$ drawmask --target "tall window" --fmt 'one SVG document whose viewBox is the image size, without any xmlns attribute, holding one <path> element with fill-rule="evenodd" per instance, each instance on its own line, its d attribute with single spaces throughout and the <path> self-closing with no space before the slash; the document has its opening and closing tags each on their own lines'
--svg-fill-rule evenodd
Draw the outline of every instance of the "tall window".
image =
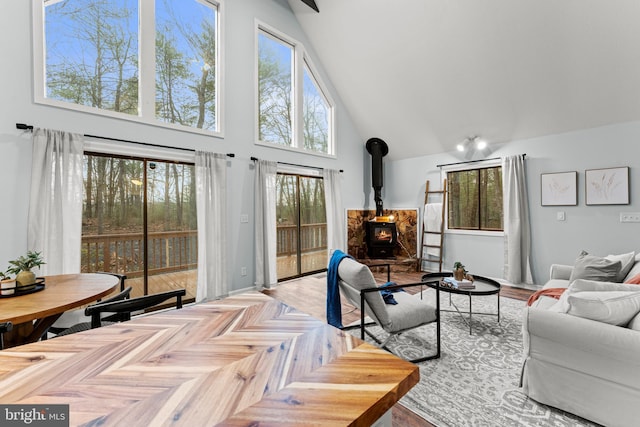
<svg viewBox="0 0 640 427">
<path fill-rule="evenodd" d="M 328 261 L 327 256 L 327 237 L 326 210 L 324 192 L 324 183 L 322 178 L 283 173 L 278 173 L 276 179 L 277 255 L 277 275 L 279 280 L 305 275 L 325 269 Z"/>
<path fill-rule="evenodd" d="M 258 52 L 257 64 L 258 92 L 257 98 L 258 108 L 257 129 L 259 142 L 274 144 L 295 149 L 325 154 L 334 154 L 332 133 L 334 104 L 328 96 L 303 49 L 302 45 L 275 32 L 259 27 L 257 36 Z"/>
<path fill-rule="evenodd" d="M 476 169 L 447 172 L 448 196 L 448 229 L 496 231 L 503 231 L 503 203 L 501 166 Z"/>
<path fill-rule="evenodd" d="M 168 0 L 34 0 L 35 75 L 36 101 L 67 108 L 168 126 L 177 126 L 219 133 L 218 3 L 207 0 L 189 0 L 178 3 Z"/>
</svg>

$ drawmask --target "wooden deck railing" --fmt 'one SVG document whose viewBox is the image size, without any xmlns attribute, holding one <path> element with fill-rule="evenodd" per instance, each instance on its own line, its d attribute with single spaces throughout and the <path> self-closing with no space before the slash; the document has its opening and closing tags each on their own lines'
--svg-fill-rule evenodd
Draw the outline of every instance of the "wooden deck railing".
<svg viewBox="0 0 640 427">
<path fill-rule="evenodd" d="M 86 236 L 82 237 L 82 272 L 107 271 L 125 273 L 131 278 L 142 276 L 144 271 L 143 246 L 143 233 L 123 233 L 121 234 L 109 234 Z M 182 231 L 154 232 L 148 234 L 149 240 L 148 252 L 149 274 L 154 274 L 193 269 L 197 267 L 197 230 Z"/>
<path fill-rule="evenodd" d="M 121 233 L 115 234 L 90 235 L 82 237 L 82 272 L 108 271 L 121 273 L 125 273 L 131 278 L 142 276 L 144 271 L 143 248 L 143 233 Z M 182 231 L 154 232 L 148 234 L 149 240 L 149 275 L 193 269 L 197 267 L 197 230 Z M 306 224 L 300 227 L 301 252 L 305 253 L 327 249 L 326 229 L 326 223 Z M 287 256 L 297 253 L 297 226 L 293 225 L 277 226 L 277 256 Z"/>
<path fill-rule="evenodd" d="M 300 226 L 300 237 L 301 253 L 316 251 L 327 248 L 326 228 L 326 223 L 316 223 L 314 224 L 308 224 Z M 297 253 L 297 225 L 290 225 L 282 226 L 280 225 L 276 227 L 277 237 L 277 256 L 288 256 Z"/>
</svg>

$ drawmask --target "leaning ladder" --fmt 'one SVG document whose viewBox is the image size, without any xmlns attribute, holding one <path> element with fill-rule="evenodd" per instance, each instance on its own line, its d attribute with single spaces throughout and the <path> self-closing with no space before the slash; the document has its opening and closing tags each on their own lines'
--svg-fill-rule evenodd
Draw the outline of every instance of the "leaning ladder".
<svg viewBox="0 0 640 427">
<path fill-rule="evenodd" d="M 438 272 L 442 272 L 443 254 L 444 230 L 444 224 L 446 205 L 447 182 L 444 178 L 443 183 L 442 190 L 430 190 L 428 180 L 426 181 L 424 203 L 425 209 L 431 195 L 440 196 L 442 200 L 441 225 L 439 232 L 431 230 L 427 231 L 424 222 L 424 216 L 423 214 L 422 229 L 422 240 L 420 256 L 417 267 L 418 271 L 431 271 L 429 270 L 425 270 L 424 264 L 438 264 Z M 438 237 L 439 245 L 427 244 L 427 235 L 434 235 Z M 426 253 L 428 248 L 438 248 L 438 257 L 430 256 Z"/>
</svg>

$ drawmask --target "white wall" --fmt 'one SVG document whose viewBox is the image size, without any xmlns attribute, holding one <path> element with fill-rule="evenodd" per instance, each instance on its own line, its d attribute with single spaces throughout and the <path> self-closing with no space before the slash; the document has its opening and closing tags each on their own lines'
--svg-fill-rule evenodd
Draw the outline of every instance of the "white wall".
<svg viewBox="0 0 640 427">
<path fill-rule="evenodd" d="M 362 189 L 363 163 L 363 142 L 357 134 L 347 113 L 289 7 L 284 0 L 223 0 L 225 94 L 224 92 L 225 138 L 215 138 L 40 105 L 33 104 L 32 73 L 31 0 L 3 0 L 0 5 L 0 156 L 3 165 L 0 171 L 0 193 L 2 201 L 0 212 L 0 269 L 5 270 L 8 261 L 27 251 L 26 236 L 31 164 L 31 134 L 16 129 L 15 123 L 27 123 L 35 126 L 164 145 L 194 148 L 226 153 L 235 153 L 236 157 L 228 161 L 228 192 L 229 196 L 228 221 L 229 276 L 232 290 L 243 289 L 254 285 L 253 198 L 254 171 L 251 156 L 326 168 L 343 169 L 343 192 L 345 204 L 361 206 L 365 198 Z M 254 145 L 254 94 L 255 18 L 302 42 L 310 53 L 319 72 L 337 104 L 337 159 L 302 154 Z M 241 224 L 239 220 L 241 213 L 249 214 L 249 224 Z M 247 266 L 248 276 L 240 276 L 241 267 Z"/>
<path fill-rule="evenodd" d="M 627 123 L 512 142 L 500 146 L 487 157 L 496 157 L 526 153 L 526 162 L 532 234 L 532 265 L 535 283 L 544 284 L 549 277 L 549 268 L 552 263 L 573 264 L 579 252 L 583 249 L 593 254 L 602 256 L 633 251 L 640 252 L 640 223 L 619 223 L 620 212 L 640 212 L 640 174 L 637 166 L 640 153 L 640 122 Z M 384 198 L 385 206 L 423 207 L 425 181 L 430 179 L 430 186 L 441 187 L 440 169 L 436 165 L 461 161 L 452 154 L 444 154 L 386 163 L 385 168 L 385 185 Z M 487 276 L 503 278 L 503 237 L 472 236 L 446 233 L 444 247 L 444 268 L 451 270 L 454 261 L 461 260 L 471 272 Z M 602 206 L 585 206 L 584 170 L 619 166 L 630 166 L 630 205 Z M 578 206 L 541 206 L 540 173 L 578 171 Z M 558 221 L 555 214 L 560 211 L 566 212 L 566 221 Z M 392 142 L 387 140 L 392 150 Z"/>
</svg>

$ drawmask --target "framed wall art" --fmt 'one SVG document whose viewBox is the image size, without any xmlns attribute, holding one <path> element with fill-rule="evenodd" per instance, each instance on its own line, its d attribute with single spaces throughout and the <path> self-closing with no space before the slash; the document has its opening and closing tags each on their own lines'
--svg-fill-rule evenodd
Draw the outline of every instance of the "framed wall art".
<svg viewBox="0 0 640 427">
<path fill-rule="evenodd" d="M 585 197 L 586 205 L 624 205 L 629 204 L 629 167 L 616 167 L 610 168 L 585 170 Z"/>
<path fill-rule="evenodd" d="M 570 172 L 546 173 L 541 174 L 541 206 L 573 206 L 577 205 L 577 171 L 568 171 Z"/>
</svg>

